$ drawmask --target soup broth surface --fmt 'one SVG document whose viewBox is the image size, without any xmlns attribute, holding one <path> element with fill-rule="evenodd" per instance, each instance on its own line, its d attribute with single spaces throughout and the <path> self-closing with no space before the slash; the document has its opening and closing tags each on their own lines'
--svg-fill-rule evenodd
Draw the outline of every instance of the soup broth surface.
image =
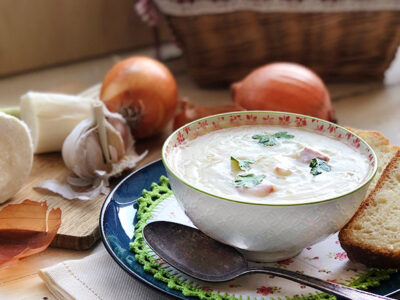
<svg viewBox="0 0 400 300">
<path fill-rule="evenodd" d="M 198 137 L 172 149 L 168 159 L 169 164 L 175 173 L 192 186 L 205 192 L 222 197 L 245 202 L 259 203 L 288 204 L 321 201 L 344 194 L 351 191 L 365 181 L 368 171 L 369 163 L 366 157 L 338 140 L 313 132 L 302 129 L 265 125 L 247 125 L 217 130 Z"/>
</svg>

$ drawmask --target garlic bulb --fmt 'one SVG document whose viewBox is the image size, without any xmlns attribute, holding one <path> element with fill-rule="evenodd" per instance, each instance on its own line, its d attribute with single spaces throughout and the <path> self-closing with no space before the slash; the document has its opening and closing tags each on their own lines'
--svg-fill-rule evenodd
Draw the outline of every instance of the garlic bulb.
<svg viewBox="0 0 400 300">
<path fill-rule="evenodd" d="M 65 165 L 78 177 L 68 177 L 68 185 L 59 184 L 52 179 L 43 183 L 38 187 L 47 189 L 59 194 L 68 199 L 75 199 L 88 200 L 93 199 L 101 193 L 108 193 L 108 180 L 109 178 L 120 174 L 127 169 L 131 169 L 135 167 L 137 162 L 141 160 L 147 153 L 147 151 L 139 156 L 133 149 L 134 141 L 129 128 L 125 120 L 120 114 L 114 113 L 110 113 L 101 102 L 97 101 L 93 105 L 91 117 L 79 123 L 68 136 L 65 140 L 62 149 L 62 155 Z M 90 190 L 82 192 L 75 192 L 72 186 L 77 187 L 90 186 Z"/>
<path fill-rule="evenodd" d="M 116 163 L 125 155 L 126 151 L 125 143 L 120 133 L 107 121 L 107 117 L 120 121 L 122 129 L 125 125 L 123 119 L 119 120 L 105 109 L 102 104 L 95 104 L 93 108 L 93 114 L 90 118 L 79 123 L 65 140 L 62 149 L 62 155 L 65 165 L 75 173 L 79 178 L 86 179 L 90 179 L 98 177 L 95 171 L 104 171 L 109 172 L 112 163 Z M 102 144 L 100 137 L 101 131 L 105 136 L 107 146 Z"/>
</svg>

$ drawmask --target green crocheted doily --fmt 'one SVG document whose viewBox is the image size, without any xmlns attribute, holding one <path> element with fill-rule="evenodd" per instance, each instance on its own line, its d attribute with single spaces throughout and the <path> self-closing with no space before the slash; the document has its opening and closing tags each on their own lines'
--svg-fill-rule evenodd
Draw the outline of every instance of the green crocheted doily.
<svg viewBox="0 0 400 300">
<path fill-rule="evenodd" d="M 135 234 L 134 241 L 130 243 L 130 249 L 135 255 L 137 261 L 142 264 L 145 271 L 154 275 L 154 278 L 168 284 L 169 288 L 180 291 L 185 296 L 190 296 L 208 300 L 231 300 L 235 299 L 242 300 L 242 297 L 238 298 L 225 294 L 219 294 L 215 292 L 206 291 L 192 284 L 182 281 L 163 268 L 161 264 L 157 262 L 154 256 L 146 245 L 142 233 L 143 227 L 146 225 L 148 220 L 152 215 L 153 210 L 163 201 L 169 197 L 172 193 L 169 187 L 169 179 L 162 175 L 160 179 L 160 184 L 153 183 L 151 186 L 151 191 L 144 190 L 141 198 L 138 199 L 137 223 L 135 226 Z M 394 270 L 388 270 L 370 269 L 356 278 L 351 281 L 348 286 L 359 289 L 365 289 L 379 285 L 381 281 L 389 278 L 392 273 L 397 272 Z M 302 299 L 313 300 L 336 299 L 336 297 L 326 293 L 314 293 L 316 294 L 303 295 L 299 297 L 291 298 L 286 297 L 285 300 L 297 300 Z"/>
</svg>

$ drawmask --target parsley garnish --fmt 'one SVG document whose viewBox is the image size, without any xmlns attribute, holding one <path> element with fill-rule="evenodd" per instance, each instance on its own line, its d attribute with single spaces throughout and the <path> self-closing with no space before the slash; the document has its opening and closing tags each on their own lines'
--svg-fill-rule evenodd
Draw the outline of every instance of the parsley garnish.
<svg viewBox="0 0 400 300">
<path fill-rule="evenodd" d="M 284 138 L 286 139 L 290 139 L 294 138 L 294 135 L 288 134 L 285 130 L 284 132 L 282 131 L 283 132 L 278 132 L 271 135 L 265 134 L 261 134 L 253 135 L 252 138 L 258 140 L 258 143 L 262 144 L 265 146 L 272 146 L 276 144 L 276 139 Z"/>
<path fill-rule="evenodd" d="M 294 138 L 294 135 L 288 134 L 288 132 L 284 131 L 280 132 L 278 132 L 272 135 L 275 136 L 273 137 L 280 138 L 290 139 Z"/>
<path fill-rule="evenodd" d="M 250 169 L 250 164 L 252 164 L 256 161 L 252 160 L 243 160 L 237 159 L 232 156 L 231 155 L 231 160 L 234 164 L 236 168 L 237 166 L 241 170 L 245 171 Z"/>
<path fill-rule="evenodd" d="M 237 187 L 244 187 L 249 188 L 257 185 L 261 183 L 266 176 L 264 175 L 260 175 L 248 174 L 246 175 L 238 175 L 235 180 L 234 182 L 234 186 Z"/>
<path fill-rule="evenodd" d="M 259 140 L 258 143 L 263 144 L 265 146 L 272 146 L 276 144 L 276 140 L 273 136 L 267 135 L 261 135 L 257 134 L 252 136 L 253 139 L 257 139 Z"/>
<path fill-rule="evenodd" d="M 309 167 L 311 168 L 310 173 L 315 176 L 320 174 L 324 171 L 326 172 L 330 172 L 331 170 L 331 166 L 325 161 L 319 158 L 313 158 L 310 162 Z"/>
</svg>

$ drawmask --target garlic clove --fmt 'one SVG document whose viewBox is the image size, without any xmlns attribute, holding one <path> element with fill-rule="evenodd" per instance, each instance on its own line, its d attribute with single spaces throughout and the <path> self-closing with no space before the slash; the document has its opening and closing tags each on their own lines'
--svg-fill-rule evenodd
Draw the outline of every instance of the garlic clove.
<svg viewBox="0 0 400 300">
<path fill-rule="evenodd" d="M 125 144 L 120 134 L 113 126 L 108 123 L 106 125 L 107 132 L 108 148 L 113 147 L 115 150 L 117 155 L 114 155 L 114 159 L 112 159 L 112 163 L 116 162 L 124 156 L 126 152 L 125 148 Z"/>
<path fill-rule="evenodd" d="M 118 131 L 121 136 L 123 140 L 125 145 L 125 149 L 129 149 L 133 146 L 134 142 L 129 126 L 127 124 L 126 120 L 118 113 L 112 113 L 108 111 L 106 107 L 104 107 L 104 112 L 108 123 L 112 125 L 113 128 Z"/>
<path fill-rule="evenodd" d="M 109 170 L 111 166 L 107 164 L 104 160 L 103 152 L 98 140 L 97 133 L 94 127 L 91 132 L 83 141 L 81 142 L 85 144 L 80 148 L 83 150 L 82 160 L 82 165 L 78 166 L 73 166 L 80 171 L 78 172 L 73 172 L 77 175 L 82 178 L 94 178 L 96 177 L 94 172 L 97 170 Z"/>
</svg>

